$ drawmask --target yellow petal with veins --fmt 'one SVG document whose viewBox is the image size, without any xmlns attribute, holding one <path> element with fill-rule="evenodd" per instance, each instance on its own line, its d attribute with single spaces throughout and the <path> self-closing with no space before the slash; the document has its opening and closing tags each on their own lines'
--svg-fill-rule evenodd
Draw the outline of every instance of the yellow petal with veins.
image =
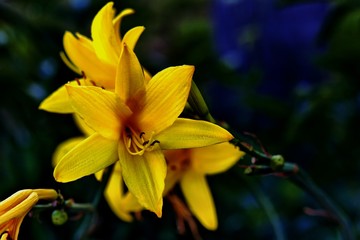
<svg viewBox="0 0 360 240">
<path fill-rule="evenodd" d="M 97 133 L 90 136 L 70 150 L 59 162 L 56 166 L 54 170 L 54 178 L 59 182 L 68 182 L 76 180 L 80 178 L 88 175 L 93 174 L 107 167 L 112 164 L 118 159 L 117 152 L 117 141 L 109 140 L 104 138 Z"/>
<path fill-rule="evenodd" d="M 75 138 L 71 138 L 59 144 L 55 150 L 53 155 L 52 162 L 52 166 L 55 167 L 62 158 L 73 148 L 78 144 L 82 142 L 82 141 L 86 139 L 85 137 L 77 137 Z"/>
<path fill-rule="evenodd" d="M 64 85 L 63 85 L 42 101 L 39 107 L 39 109 L 44 110 L 50 112 L 67 114 L 68 113 L 72 113 L 73 109 L 69 101 L 68 94 L 66 89 Z"/>
<path fill-rule="evenodd" d="M 116 34 L 120 33 L 115 33 L 114 28 L 112 22 L 114 17 L 115 11 L 113 8 L 113 2 L 109 2 L 100 10 L 94 18 L 92 23 L 91 30 L 91 35 L 93 40 L 93 44 L 95 52 L 99 59 L 110 64 L 117 62 L 118 57 L 120 54 L 121 49 L 121 45 L 118 45 L 116 38 Z"/>
<path fill-rule="evenodd" d="M 66 114 L 75 112 L 69 100 L 68 93 L 66 89 L 65 85 L 63 85 L 55 91 L 49 96 L 40 103 L 39 109 L 44 110 L 49 112 L 60 113 Z M 68 82 L 67 85 L 76 86 L 93 86 L 90 82 L 82 78 L 72 81 Z"/>
<path fill-rule="evenodd" d="M 192 162 L 192 169 L 197 172 L 205 174 L 215 174 L 223 172 L 227 170 L 235 164 L 245 153 L 241 151 L 233 145 L 227 142 L 223 143 L 217 144 L 214 145 L 200 148 L 195 148 L 190 151 Z"/>
<path fill-rule="evenodd" d="M 228 131 L 221 127 L 217 125 L 205 121 L 188 119 L 182 118 L 178 118 L 172 125 L 163 131 L 159 134 L 155 136 L 155 139 L 159 141 L 162 149 L 174 149 L 191 148 L 202 147 L 222 142 L 230 141 L 233 137 Z"/>
<path fill-rule="evenodd" d="M 120 96 L 121 100 L 131 107 L 131 102 L 129 104 L 128 100 L 132 101 L 132 98 L 136 96 L 137 92 L 144 91 L 145 82 L 143 71 L 141 66 L 134 52 L 124 43 L 123 51 L 122 51 L 119 62 L 117 71 L 115 87 L 115 92 Z"/>
<path fill-rule="evenodd" d="M 123 104 L 117 95 L 113 92 L 107 91 L 97 87 L 83 87 L 66 85 L 71 103 L 76 113 L 82 118 L 89 127 L 100 133 L 104 137 L 115 140 L 119 138 L 120 134 L 121 121 L 131 114 L 131 112 L 127 106 Z"/>
<path fill-rule="evenodd" d="M 204 227 L 210 230 L 215 230 L 218 224 L 217 221 L 217 217 L 215 207 L 211 193 L 208 185 L 204 175 L 199 174 L 192 172 L 187 172 L 180 181 L 180 185 L 185 198 L 188 205 L 193 214 L 194 214 Z"/>
<path fill-rule="evenodd" d="M 164 189 L 164 182 L 166 174 L 166 164 L 164 156 L 161 150 L 146 151 L 143 155 L 130 155 L 122 142 L 119 142 L 119 147 L 118 152 L 124 181 L 130 192 L 135 196 L 139 203 L 147 209 L 155 213 L 160 218 L 162 214 L 162 207 L 163 203 L 162 196 Z"/>
<path fill-rule="evenodd" d="M 155 75 L 148 83 L 146 87 L 146 94 L 142 100 L 143 109 L 142 110 L 138 117 L 138 123 L 140 128 L 144 131 L 153 131 L 157 134 L 168 127 L 173 124 L 183 110 L 186 103 L 191 85 L 191 82 L 194 71 L 194 66 L 185 66 L 171 67 L 167 68 Z"/>
<path fill-rule="evenodd" d="M 88 136 L 94 133 L 95 131 L 91 128 L 86 123 L 78 114 L 73 114 L 73 117 L 76 124 L 84 135 Z"/>
<path fill-rule="evenodd" d="M 86 37 L 79 34 L 75 36 L 69 32 L 65 32 L 63 40 L 64 48 L 69 59 L 80 69 L 85 73 L 87 78 L 94 80 L 98 86 L 108 88 L 114 88 L 115 68 L 117 61 L 111 64 L 99 60 L 98 56 L 96 55 L 95 50 L 91 41 Z"/>
</svg>

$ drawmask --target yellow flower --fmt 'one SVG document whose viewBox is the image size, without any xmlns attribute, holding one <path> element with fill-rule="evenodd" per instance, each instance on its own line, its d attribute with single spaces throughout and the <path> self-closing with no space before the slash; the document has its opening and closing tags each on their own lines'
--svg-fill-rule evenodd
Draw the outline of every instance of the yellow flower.
<svg viewBox="0 0 360 240">
<path fill-rule="evenodd" d="M 128 31 L 122 39 L 119 34 L 120 26 L 123 17 L 133 13 L 133 9 L 125 9 L 120 14 L 115 17 L 115 11 L 113 8 L 113 2 L 109 2 L 99 11 L 93 20 L 91 30 L 92 40 L 78 33 L 74 36 L 71 32 L 65 32 L 63 41 L 65 50 L 68 58 L 62 53 L 62 58 L 69 67 L 80 74 L 85 75 L 80 79 L 71 82 L 70 84 L 76 85 L 80 84 L 83 85 L 96 86 L 112 90 L 114 89 L 117 65 L 123 46 L 122 42 L 126 42 L 129 47 L 133 49 L 136 45 L 137 41 L 145 27 L 136 27 Z M 39 108 L 47 111 L 61 113 L 72 113 L 73 109 L 69 103 L 66 88 L 62 86 L 43 101 Z"/>
<path fill-rule="evenodd" d="M 15 193 L 6 199 L 0 202 L 0 232 L 1 240 L 10 239 L 16 240 L 18 237 L 20 226 L 24 218 L 34 205 L 40 200 L 57 200 L 58 194 L 55 190 L 49 189 L 25 189 L 27 190 L 22 190 Z"/>
<path fill-rule="evenodd" d="M 218 227 L 217 218 L 215 207 L 211 193 L 205 177 L 207 175 L 220 173 L 225 171 L 234 165 L 244 154 L 229 143 L 222 143 L 206 147 L 177 150 L 169 150 L 165 151 L 165 155 L 168 167 L 168 173 L 166 177 L 165 184 L 166 186 L 165 193 L 172 189 L 175 184 L 179 182 L 182 191 L 189 207 L 192 212 L 198 219 L 203 226 L 210 230 L 214 230 Z"/>
<path fill-rule="evenodd" d="M 194 67 L 188 66 L 170 67 L 156 74 L 150 81 L 146 80 L 141 66 L 132 50 L 125 43 L 118 65 L 115 83 L 115 92 L 108 91 L 98 87 L 66 85 L 70 101 L 75 111 L 95 132 L 68 152 L 59 162 L 54 171 L 54 176 L 57 181 L 68 182 L 95 173 L 119 160 L 123 178 L 129 190 L 136 198 L 142 206 L 154 212 L 160 217 L 163 202 L 162 197 L 166 172 L 166 163 L 161 149 L 174 149 L 200 147 L 231 140 L 233 136 L 223 128 L 207 122 L 178 118 L 186 103 L 190 88 Z"/>
</svg>

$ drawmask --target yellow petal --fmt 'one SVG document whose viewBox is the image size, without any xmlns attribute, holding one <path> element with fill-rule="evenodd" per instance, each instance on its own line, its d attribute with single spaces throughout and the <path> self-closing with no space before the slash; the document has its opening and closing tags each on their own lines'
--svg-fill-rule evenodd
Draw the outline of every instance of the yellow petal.
<svg viewBox="0 0 360 240">
<path fill-rule="evenodd" d="M 62 86 L 41 102 L 39 109 L 44 110 L 50 112 L 67 114 L 68 113 L 72 113 L 73 109 L 69 101 L 68 94 L 66 89 L 65 86 Z"/>
<path fill-rule="evenodd" d="M 113 2 L 109 2 L 99 11 L 93 20 L 91 28 L 91 37 L 92 35 L 94 49 L 98 58 L 110 64 L 117 62 L 121 49 L 121 45 L 118 45 L 115 35 L 119 33 L 115 33 L 112 21 L 114 17 L 115 12 L 113 8 Z"/>
<path fill-rule="evenodd" d="M 73 113 L 74 111 L 69 99 L 67 90 L 65 86 L 66 85 L 63 85 L 55 91 L 49 96 L 44 100 L 42 102 L 39 107 L 39 109 L 44 110 L 50 112 L 67 114 L 69 113 Z M 89 81 L 82 78 L 72 81 L 68 82 L 67 85 L 76 86 L 93 86 L 93 84 Z"/>
<path fill-rule="evenodd" d="M 58 195 L 57 191 L 56 191 L 53 189 L 34 189 L 33 192 L 37 194 L 40 201 L 41 200 L 55 200 L 57 199 L 59 195 Z"/>
<path fill-rule="evenodd" d="M 135 196 L 139 203 L 147 209 L 155 213 L 160 218 L 162 214 L 162 207 L 163 203 L 162 196 L 164 189 L 164 182 L 166 174 L 166 164 L 164 156 L 161 150 L 146 151 L 142 156 L 138 155 L 130 155 L 121 141 L 119 144 L 119 159 L 121 166 L 124 181 L 130 192 Z"/>
<path fill-rule="evenodd" d="M 103 174 L 104 170 L 101 170 L 95 173 L 95 178 L 99 181 L 101 181 Z"/>
<path fill-rule="evenodd" d="M 53 154 L 52 162 L 52 166 L 55 167 L 62 158 L 73 148 L 78 144 L 85 140 L 85 137 L 77 137 L 75 138 L 71 138 L 59 144 L 55 150 Z"/>
<path fill-rule="evenodd" d="M 241 151 L 233 145 L 227 142 L 223 143 L 217 144 L 211 146 L 200 148 L 195 148 L 190 151 L 192 162 L 192 166 L 193 170 L 199 172 L 199 173 L 214 174 L 223 172 L 227 170 L 235 164 L 245 153 Z"/>
<path fill-rule="evenodd" d="M 124 43 L 124 47 L 118 65 L 116 78 L 115 91 L 120 97 L 123 102 L 131 101 L 131 98 L 134 97 L 136 93 L 142 90 L 144 91 L 144 77 L 143 73 L 142 68 L 134 52 L 128 47 Z M 126 103 L 130 106 L 132 104 Z"/>
<path fill-rule="evenodd" d="M 121 11 L 120 14 L 117 15 L 113 21 L 113 26 L 115 34 L 116 40 L 118 46 L 121 46 L 121 41 L 122 43 L 120 31 L 121 26 L 122 18 L 126 16 L 134 13 L 134 10 L 129 8 L 128 8 Z"/>
<path fill-rule="evenodd" d="M 9 236 L 9 233 L 7 232 L 3 232 L 5 233 L 2 233 L 0 240 L 6 240 L 10 238 L 9 237 L 11 238 L 9 239 L 14 238 L 13 237 Z M 1 231 L 3 230 L 1 229 L 0 229 Z"/>
<path fill-rule="evenodd" d="M 87 138 L 79 144 L 70 150 L 59 162 L 55 168 L 54 173 L 54 178 L 59 182 L 68 182 L 76 180 L 80 178 L 88 175 L 93 174 L 107 167 L 112 164 L 118 159 L 117 152 L 117 141 L 109 140 L 104 138 L 97 133 L 95 133 Z"/>
<path fill-rule="evenodd" d="M 73 114 L 74 119 L 76 124 L 84 135 L 88 136 L 94 133 L 95 131 L 87 125 L 85 121 L 77 114 Z"/>
<path fill-rule="evenodd" d="M 221 127 L 212 123 L 200 120 L 195 120 L 182 118 L 178 118 L 174 123 L 174 124 L 169 127 L 156 136 L 155 137 L 160 143 L 161 149 L 176 149 L 189 148 L 202 147 L 222 142 L 230 141 L 233 137 L 228 131 Z"/>
<path fill-rule="evenodd" d="M 94 49 L 93 44 L 89 39 L 85 37 L 80 34 L 77 34 L 77 38 L 72 34 L 70 32 L 66 32 L 63 39 L 64 47 L 67 55 L 74 64 L 81 70 L 85 73 L 86 77 L 91 79 L 96 82 L 97 85 L 108 89 L 114 88 L 115 70 L 116 65 L 117 61 L 111 64 L 101 61 L 97 56 Z"/>
<path fill-rule="evenodd" d="M 132 50 L 134 49 L 137 42 L 140 36 L 144 30 L 145 28 L 141 26 L 137 26 L 139 27 L 135 27 L 126 32 L 125 36 L 124 37 L 123 42 Z"/>
<path fill-rule="evenodd" d="M 124 192 L 123 182 L 121 174 L 120 164 L 121 163 L 117 162 L 114 167 L 113 171 L 107 184 L 104 194 L 109 206 L 116 215 L 122 220 L 128 222 L 132 221 L 133 219 L 130 213 L 126 210 L 126 205 L 125 207 L 122 203 Z"/>
<path fill-rule="evenodd" d="M 173 123 L 183 110 L 186 103 L 191 85 L 191 81 L 194 71 L 194 66 L 185 66 L 171 67 L 167 68 L 155 75 L 148 83 L 146 89 L 146 94 L 143 105 L 144 105 L 143 109 L 138 117 L 139 127 L 144 131 L 154 131 L 158 133 L 173 124 Z"/>
<path fill-rule="evenodd" d="M 80 75 L 82 74 L 80 69 L 72 62 L 66 54 L 65 52 L 61 51 L 60 53 L 60 57 L 67 66 L 76 73 Z"/>
<path fill-rule="evenodd" d="M 125 207 L 127 211 L 136 212 L 143 210 L 144 208 L 145 207 L 141 206 L 135 197 L 131 192 L 127 192 L 121 201 L 123 206 Z"/>
<path fill-rule="evenodd" d="M 209 230 L 215 230 L 218 224 L 217 221 L 217 217 L 215 207 L 211 193 L 208 185 L 206 180 L 204 176 L 193 172 L 187 172 L 183 177 L 180 183 L 181 188 L 184 195 L 187 203 L 189 207 L 192 212 L 197 218 L 203 226 Z"/>
<path fill-rule="evenodd" d="M 112 92 L 104 90 L 98 87 L 77 87 L 66 85 L 71 103 L 76 113 L 80 115 L 88 126 L 98 132 L 103 136 L 110 139 L 118 139 L 120 133 L 121 121 L 131 114 L 131 113 L 127 106 L 121 102 L 118 96 Z"/>
<path fill-rule="evenodd" d="M 20 192 L 16 193 L 16 197 L 22 196 L 21 201 L 18 201 L 21 199 L 17 198 L 15 202 L 11 202 L 11 207 L 1 214 L 0 219 L 0 226 L 10 220 L 18 217 L 25 216 L 30 210 L 37 202 L 39 199 L 37 194 L 33 192 L 28 193 L 26 192 Z M 13 195 L 9 197 L 10 200 L 14 200 L 14 195 Z"/>
<path fill-rule="evenodd" d="M 16 192 L 6 199 L 0 202 L 0 216 L 2 216 L 4 212 L 5 212 L 10 208 L 12 208 L 21 202 L 29 196 L 32 192 L 32 190 L 30 189 L 25 189 Z"/>
</svg>

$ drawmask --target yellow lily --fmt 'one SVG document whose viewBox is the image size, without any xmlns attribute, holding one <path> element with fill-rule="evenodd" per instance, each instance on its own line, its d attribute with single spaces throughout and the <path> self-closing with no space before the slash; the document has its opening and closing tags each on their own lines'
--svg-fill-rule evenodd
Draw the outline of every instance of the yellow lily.
<svg viewBox="0 0 360 240">
<path fill-rule="evenodd" d="M 165 182 L 165 193 L 172 189 L 175 184 L 179 182 L 186 201 L 191 211 L 197 218 L 204 227 L 210 230 L 215 230 L 218 226 L 216 210 L 210 190 L 205 177 L 207 175 L 215 174 L 223 172 L 227 170 L 235 164 L 244 154 L 229 143 L 222 143 L 201 148 L 197 148 L 177 150 L 169 150 L 165 151 L 165 157 L 167 161 L 168 171 Z"/>
<path fill-rule="evenodd" d="M 119 160 L 123 178 L 129 190 L 136 198 L 142 206 L 154 212 L 160 217 L 163 203 L 162 198 L 166 173 L 166 163 L 161 149 L 176 149 L 206 146 L 230 140 L 234 137 L 226 130 L 214 124 L 203 121 L 178 118 L 186 103 L 191 85 L 191 81 L 194 70 L 193 66 L 170 67 L 156 74 L 150 81 L 146 80 L 141 66 L 132 50 L 125 44 L 119 60 L 115 83 L 115 92 L 108 91 L 97 87 L 66 85 L 70 101 L 75 111 L 95 132 L 68 152 L 58 163 L 54 171 L 54 176 L 57 181 L 68 182 L 99 171 Z"/>
<path fill-rule="evenodd" d="M 57 200 L 58 194 L 55 190 L 49 189 L 25 189 L 27 190 L 22 190 L 15 193 L 6 199 L 0 202 L 0 232 L 1 240 L 10 239 L 16 240 L 18 237 L 20 226 L 23 220 L 28 213 L 35 204 L 40 200 Z"/>
<path fill-rule="evenodd" d="M 74 85 L 80 84 L 84 86 L 96 86 L 112 90 L 114 90 L 117 64 L 122 50 L 122 42 L 126 42 L 128 46 L 133 49 L 137 43 L 138 39 L 144 30 L 144 27 L 137 27 L 130 29 L 122 39 L 119 33 L 121 22 L 123 17 L 133 13 L 133 9 L 125 9 L 120 14 L 115 17 L 115 11 L 113 8 L 113 2 L 109 2 L 99 11 L 93 20 L 91 30 L 92 40 L 78 33 L 74 36 L 71 32 L 65 32 L 63 40 L 65 51 L 68 57 L 63 54 L 61 56 L 65 63 L 73 70 L 83 76 L 79 79 L 70 83 Z M 66 88 L 62 86 L 45 99 L 38 108 L 51 112 L 62 113 L 72 113 L 73 109 L 69 103 Z"/>
</svg>

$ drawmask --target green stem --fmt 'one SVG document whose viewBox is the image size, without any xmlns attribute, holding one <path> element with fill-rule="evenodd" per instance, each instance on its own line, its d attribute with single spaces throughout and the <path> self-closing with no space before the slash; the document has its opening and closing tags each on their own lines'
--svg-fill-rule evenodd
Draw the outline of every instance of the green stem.
<svg viewBox="0 0 360 240">
<path fill-rule="evenodd" d="M 327 212 L 333 216 L 341 227 L 343 234 L 344 239 L 351 240 L 355 239 L 352 229 L 351 224 L 347 217 L 340 209 L 312 180 L 304 170 L 299 168 L 298 165 L 288 162 L 284 162 L 281 164 L 274 164 L 274 156 L 270 156 L 266 154 L 260 152 L 255 149 L 245 145 L 246 141 L 243 141 L 235 131 L 234 134 L 235 138 L 231 142 L 232 144 L 239 147 L 240 150 L 257 159 L 255 166 L 250 166 L 246 171 L 251 175 L 255 175 L 258 173 L 266 172 L 266 174 L 272 173 L 275 174 L 282 174 L 288 176 L 290 181 L 299 187 L 313 197 Z"/>
<path fill-rule="evenodd" d="M 242 176 L 242 177 L 245 182 L 248 186 L 252 192 L 255 198 L 258 203 L 263 209 L 269 220 L 272 226 L 274 231 L 275 237 L 278 240 L 282 240 L 286 239 L 281 222 L 277 213 L 275 210 L 273 205 L 269 199 L 264 193 L 258 185 L 253 181 L 246 178 Z"/>
<path fill-rule="evenodd" d="M 342 228 L 343 239 L 351 240 L 355 239 L 352 227 L 350 222 L 347 217 L 339 207 L 328 197 L 324 191 L 317 186 L 306 172 L 303 169 L 299 168 L 297 174 L 291 175 L 288 179 L 293 183 L 309 194 L 314 197 L 319 204 L 329 213 L 335 218 L 338 223 Z"/>
<path fill-rule="evenodd" d="M 100 186 L 91 204 L 93 209 L 96 209 L 99 204 L 110 177 L 113 169 L 113 165 L 104 170 Z M 80 240 L 85 239 L 87 234 L 88 234 L 88 230 L 92 220 L 93 220 L 94 212 L 87 214 L 84 218 L 79 228 L 76 232 L 73 238 L 75 240 Z"/>
</svg>

